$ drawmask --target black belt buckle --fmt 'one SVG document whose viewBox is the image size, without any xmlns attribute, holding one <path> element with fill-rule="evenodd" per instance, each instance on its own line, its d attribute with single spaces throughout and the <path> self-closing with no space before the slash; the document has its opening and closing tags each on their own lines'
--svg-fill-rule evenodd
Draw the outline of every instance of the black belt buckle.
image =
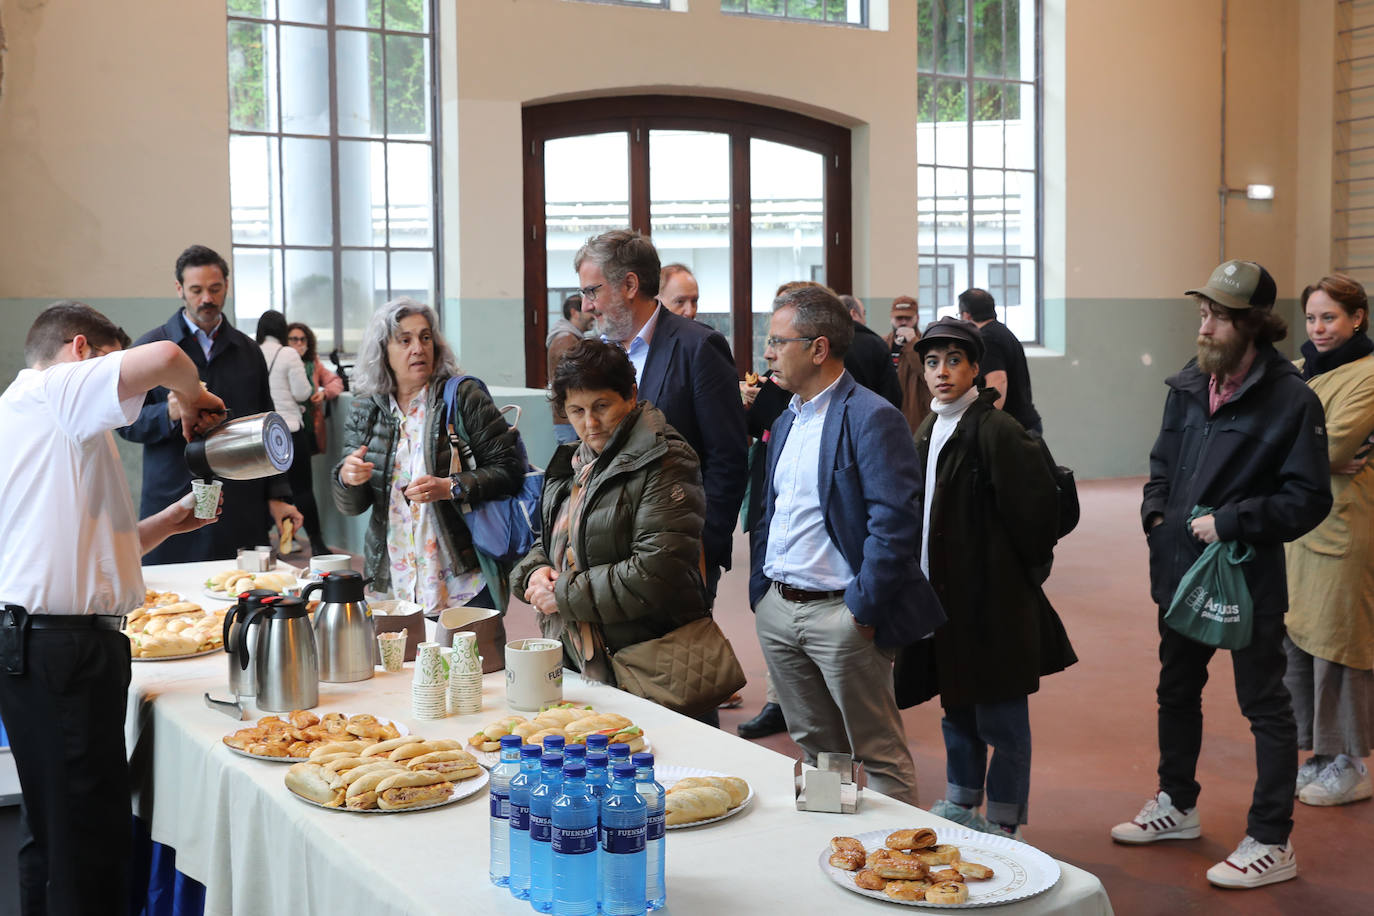
<svg viewBox="0 0 1374 916">
<path fill-rule="evenodd" d="M 25 674 L 25 652 L 30 618 L 25 608 L 15 605 L 3 605 L 0 609 L 0 672 L 16 676 Z"/>
</svg>

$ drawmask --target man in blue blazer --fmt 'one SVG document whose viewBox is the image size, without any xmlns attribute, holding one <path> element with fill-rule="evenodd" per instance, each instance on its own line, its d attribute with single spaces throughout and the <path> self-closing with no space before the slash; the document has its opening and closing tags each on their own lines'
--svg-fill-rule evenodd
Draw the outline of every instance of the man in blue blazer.
<svg viewBox="0 0 1374 916">
<path fill-rule="evenodd" d="M 730 569 L 732 536 L 748 480 L 748 436 L 735 366 L 727 342 L 717 331 L 659 306 L 660 259 L 651 241 L 638 231 L 617 230 L 589 239 L 573 260 L 582 287 L 583 309 L 594 316 L 596 330 L 604 340 L 622 345 L 635 366 L 639 399 L 651 401 L 698 454 L 707 502 L 703 539 L 706 586 L 713 600 L 722 568 Z"/>
<path fill-rule="evenodd" d="M 794 396 L 771 429 L 765 474 L 764 515 L 756 527 L 750 594 L 760 641 L 791 736 L 812 763 L 820 751 L 849 752 L 863 762 L 873 789 L 916 805 L 915 770 L 896 703 L 892 674 L 894 650 L 932 633 L 946 618 L 919 566 L 919 471 L 914 444 L 902 414 L 882 397 L 857 384 L 844 368 L 844 356 L 853 340 L 854 326 L 843 304 L 824 287 L 810 286 L 787 291 L 775 301 L 765 356 L 774 371 L 773 379 Z"/>
</svg>

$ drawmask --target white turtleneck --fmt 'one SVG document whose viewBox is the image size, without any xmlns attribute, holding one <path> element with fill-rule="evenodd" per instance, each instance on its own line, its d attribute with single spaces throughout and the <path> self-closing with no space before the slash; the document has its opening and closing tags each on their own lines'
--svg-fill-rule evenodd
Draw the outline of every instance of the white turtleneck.
<svg viewBox="0 0 1374 916">
<path fill-rule="evenodd" d="M 967 410 L 977 399 L 981 392 L 973 385 L 957 401 L 946 404 L 932 398 L 931 409 L 936 416 L 931 432 L 929 452 L 926 463 L 923 506 L 922 539 L 920 562 L 922 571 L 929 580 L 929 559 L 928 544 L 931 509 L 934 495 L 939 455 L 951 437 L 959 421 Z"/>
</svg>

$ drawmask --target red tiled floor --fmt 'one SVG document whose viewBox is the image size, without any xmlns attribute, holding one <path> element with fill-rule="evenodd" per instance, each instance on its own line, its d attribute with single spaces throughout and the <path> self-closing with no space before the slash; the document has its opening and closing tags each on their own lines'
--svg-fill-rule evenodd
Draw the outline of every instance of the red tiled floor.
<svg viewBox="0 0 1374 916">
<path fill-rule="evenodd" d="M 1235 701 L 1229 661 L 1223 651 L 1214 662 L 1204 698 L 1205 738 L 1199 769 L 1203 837 L 1144 848 L 1112 844 L 1107 833 L 1112 824 L 1132 818 L 1155 788 L 1156 757 L 1154 688 L 1157 674 L 1155 610 L 1148 597 L 1145 547 L 1138 520 L 1141 479 L 1081 482 L 1082 523 L 1061 545 L 1047 592 L 1065 623 L 1081 662 L 1046 681 L 1031 702 L 1035 752 L 1028 842 L 1101 878 L 1118 914 L 1349 914 L 1374 912 L 1374 869 L 1364 870 L 1374 843 L 1374 803 L 1322 810 L 1297 804 L 1295 838 L 1301 876 L 1293 881 L 1253 891 L 1223 891 L 1207 885 L 1203 872 L 1230 852 L 1243 836 L 1254 772 L 1253 743 Z M 756 713 L 763 701 L 763 664 L 747 602 L 747 554 L 743 538 L 736 537 L 735 568 L 723 577 L 716 615 L 750 676 L 742 709 L 721 711 L 722 728 L 730 730 Z M 937 703 L 905 711 L 903 718 L 917 767 L 922 804 L 929 805 L 944 794 L 943 751 Z M 513 600 L 507 624 L 512 636 L 535 635 L 530 608 Z M 761 742 L 785 754 L 796 750 L 785 735 Z"/>
</svg>

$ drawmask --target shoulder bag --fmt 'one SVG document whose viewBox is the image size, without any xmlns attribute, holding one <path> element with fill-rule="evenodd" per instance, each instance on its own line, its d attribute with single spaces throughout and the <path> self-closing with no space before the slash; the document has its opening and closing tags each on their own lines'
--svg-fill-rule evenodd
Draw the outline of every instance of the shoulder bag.
<svg viewBox="0 0 1374 916">
<path fill-rule="evenodd" d="M 699 717 L 745 686 L 746 678 L 728 639 L 713 619 L 707 616 L 686 624 L 660 637 L 624 647 L 609 657 L 618 688 L 687 716 Z"/>
</svg>

